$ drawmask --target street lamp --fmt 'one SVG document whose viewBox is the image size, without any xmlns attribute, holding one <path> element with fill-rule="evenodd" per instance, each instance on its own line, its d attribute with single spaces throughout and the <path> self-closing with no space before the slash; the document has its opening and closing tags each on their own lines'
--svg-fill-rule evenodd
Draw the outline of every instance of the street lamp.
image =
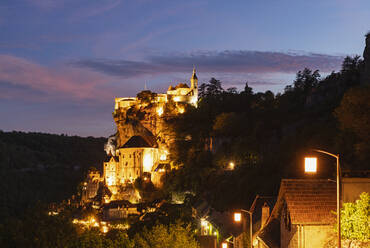
<svg viewBox="0 0 370 248">
<path fill-rule="evenodd" d="M 336 168 L 337 174 L 336 178 L 337 192 L 337 216 L 338 236 L 338 248 L 341 248 L 341 229 L 340 208 L 340 185 L 341 175 L 339 160 L 339 154 L 337 155 L 321 150 L 314 149 L 313 151 L 329 155 L 330 156 L 336 158 Z M 305 160 L 305 172 L 311 173 L 315 173 L 316 172 L 317 164 L 317 158 L 315 157 L 306 157 Z"/>
<path fill-rule="evenodd" d="M 230 161 L 232 162 L 229 162 L 229 168 L 230 170 L 234 170 L 235 165 L 234 162 Z"/>
<path fill-rule="evenodd" d="M 222 244 L 222 248 L 228 248 L 228 246 L 227 242 L 223 242 Z"/>
<path fill-rule="evenodd" d="M 234 221 L 237 222 L 241 222 L 242 218 L 242 214 L 240 213 L 243 212 L 248 213 L 249 215 L 250 234 L 250 248 L 253 248 L 252 239 L 252 212 L 251 212 L 247 210 L 242 209 L 240 210 L 241 212 L 235 212 L 234 215 Z M 244 228 L 244 224 L 243 227 L 243 232 L 245 231 Z"/>
</svg>

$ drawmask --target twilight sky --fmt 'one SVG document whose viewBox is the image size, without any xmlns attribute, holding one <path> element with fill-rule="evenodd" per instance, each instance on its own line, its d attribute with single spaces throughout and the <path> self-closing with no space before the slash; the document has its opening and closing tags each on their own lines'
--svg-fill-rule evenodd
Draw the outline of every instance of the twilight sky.
<svg viewBox="0 0 370 248">
<path fill-rule="evenodd" d="M 114 132 L 114 123 L 111 115 L 115 97 L 134 96 L 147 85 L 150 90 L 163 93 L 171 83 L 187 81 L 191 75 L 192 67 L 196 65 L 200 84 L 214 77 L 222 81 L 224 88 L 232 87 L 243 88 L 246 81 L 256 91 L 282 92 L 285 86 L 292 83 L 296 72 L 304 68 L 319 69 L 322 75 L 339 70 L 342 59 L 347 55 L 362 55 L 364 47 L 364 36 L 370 29 L 370 1 L 366 0 L 239 0 L 188 0 L 184 1 L 170 0 L 18 0 L 0 0 L 0 130 L 34 131 L 86 136 L 108 136 Z"/>
</svg>

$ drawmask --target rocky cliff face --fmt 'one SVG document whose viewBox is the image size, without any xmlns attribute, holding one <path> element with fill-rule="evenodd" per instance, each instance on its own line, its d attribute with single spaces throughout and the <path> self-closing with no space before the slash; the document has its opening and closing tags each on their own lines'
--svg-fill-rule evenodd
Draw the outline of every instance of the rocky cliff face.
<svg viewBox="0 0 370 248">
<path fill-rule="evenodd" d="M 363 53 L 364 63 L 364 71 L 362 83 L 370 84 L 370 32 L 365 36 L 366 38 L 366 43 L 365 48 Z"/>
<path fill-rule="evenodd" d="M 168 130 L 164 119 L 169 117 L 170 112 L 166 109 L 165 105 L 160 107 L 155 104 L 151 104 L 144 106 L 139 104 L 128 109 L 121 109 L 113 113 L 114 120 L 117 126 L 117 131 L 116 135 L 117 139 L 117 148 L 122 146 L 133 136 L 137 135 L 143 137 L 151 146 L 156 147 L 161 147 L 166 146 L 168 147 L 171 142 L 171 138 L 174 136 Z M 158 108 L 164 108 L 163 113 L 158 114 Z"/>
</svg>

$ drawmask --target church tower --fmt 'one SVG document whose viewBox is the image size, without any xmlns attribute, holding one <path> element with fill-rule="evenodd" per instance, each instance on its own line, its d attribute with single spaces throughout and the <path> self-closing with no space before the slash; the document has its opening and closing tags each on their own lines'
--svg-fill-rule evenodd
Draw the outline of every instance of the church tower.
<svg viewBox="0 0 370 248">
<path fill-rule="evenodd" d="M 198 97 L 198 79 L 196 75 L 196 70 L 194 66 L 193 71 L 193 73 L 191 79 L 190 78 L 191 83 L 191 87 L 192 93 L 191 101 L 190 101 L 193 106 L 197 107 Z"/>
<path fill-rule="evenodd" d="M 190 78 L 191 84 L 191 89 L 197 89 L 198 87 L 198 79 L 196 75 L 196 70 L 194 66 L 193 71 L 193 73 L 191 79 Z"/>
</svg>

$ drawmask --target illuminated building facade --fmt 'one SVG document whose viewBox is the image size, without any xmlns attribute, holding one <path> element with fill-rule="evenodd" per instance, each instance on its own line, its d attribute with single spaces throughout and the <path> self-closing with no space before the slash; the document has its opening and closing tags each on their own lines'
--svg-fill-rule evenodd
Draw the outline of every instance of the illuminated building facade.
<svg viewBox="0 0 370 248">
<path fill-rule="evenodd" d="M 158 94 L 147 91 L 140 92 L 137 97 L 116 98 L 113 115 L 117 128 L 117 133 L 112 139 L 110 138 L 105 148 L 109 157 L 107 161 L 103 163 L 103 178 L 105 184 L 114 195 L 118 193 L 119 189 L 133 183 L 136 179 L 141 177 L 146 180 L 151 180 L 155 186 L 160 187 L 162 175 L 170 168 L 168 160 L 168 151 L 174 136 L 167 132 L 164 123 L 164 118 L 170 118 L 185 112 L 187 107 L 197 107 L 198 91 L 198 80 L 194 68 L 190 81 L 190 87 L 184 83 L 179 83 L 176 87 L 170 86 L 166 94 Z"/>
</svg>

